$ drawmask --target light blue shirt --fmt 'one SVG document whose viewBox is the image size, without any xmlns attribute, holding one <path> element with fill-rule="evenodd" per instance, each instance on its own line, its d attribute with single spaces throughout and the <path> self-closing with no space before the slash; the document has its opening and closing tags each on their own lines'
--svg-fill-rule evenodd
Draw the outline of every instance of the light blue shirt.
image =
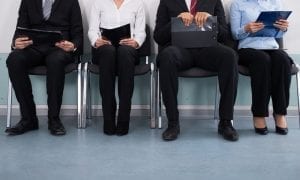
<svg viewBox="0 0 300 180">
<path fill-rule="evenodd" d="M 244 48 L 265 49 L 277 49 L 279 48 L 278 44 L 275 39 L 276 38 L 270 37 L 249 37 L 250 33 L 245 32 L 244 26 L 251 22 L 255 22 L 259 15 L 261 11 L 275 11 L 282 10 L 281 0 L 234 0 L 231 6 L 230 11 L 230 18 L 231 28 L 232 34 L 234 39 L 239 40 L 238 49 Z"/>
</svg>

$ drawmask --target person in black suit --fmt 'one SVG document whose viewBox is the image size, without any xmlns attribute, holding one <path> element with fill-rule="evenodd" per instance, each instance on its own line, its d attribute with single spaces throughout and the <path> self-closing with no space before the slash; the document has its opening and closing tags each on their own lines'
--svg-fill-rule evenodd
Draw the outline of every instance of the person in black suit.
<svg viewBox="0 0 300 180">
<path fill-rule="evenodd" d="M 7 59 L 7 65 L 9 76 L 15 91 L 16 97 L 20 105 L 21 119 L 16 125 L 6 130 L 9 135 L 18 135 L 29 131 L 38 129 L 38 120 L 36 114 L 36 109 L 33 97 L 31 84 L 28 73 L 28 69 L 36 66 L 43 65 L 47 65 L 47 80 L 46 84 L 48 97 L 47 101 L 48 105 L 48 128 L 53 135 L 64 135 L 66 132 L 64 127 L 59 118 L 60 108 L 61 108 L 65 74 L 64 69 L 66 65 L 73 62 L 73 55 L 82 50 L 83 38 L 82 18 L 79 4 L 77 0 L 22 0 L 19 10 L 19 14 L 17 23 L 17 27 L 21 27 L 33 29 L 50 30 L 61 31 L 64 40 L 53 44 L 37 44 L 27 37 L 21 34 L 16 31 L 13 38 L 12 46 L 13 50 L 9 55 Z"/>
<path fill-rule="evenodd" d="M 223 6 L 221 0 L 161 0 L 157 12 L 156 26 L 154 32 L 154 38 L 160 47 L 159 53 L 157 57 L 158 66 L 160 71 L 160 82 L 162 93 L 164 103 L 166 107 L 166 112 L 168 120 L 168 127 L 161 136 L 165 140 L 175 140 L 180 133 L 179 120 L 179 114 L 177 104 L 178 80 L 178 71 L 184 70 L 196 66 L 209 70 L 218 72 L 218 76 L 221 94 L 219 111 L 220 121 L 218 127 L 218 133 L 222 135 L 226 140 L 234 141 L 238 140 L 238 134 L 231 124 L 231 120 L 233 119 L 233 108 L 236 96 L 238 71 L 237 70 L 237 55 L 232 49 L 221 44 L 229 37 L 228 29 L 225 20 L 225 16 Z M 181 18 L 184 24 L 188 27 L 194 20 L 198 26 L 202 26 L 203 24 L 209 16 L 217 16 L 218 20 L 218 40 L 219 44 L 215 46 L 202 48 L 185 49 L 171 45 L 171 18 L 176 17 Z"/>
</svg>

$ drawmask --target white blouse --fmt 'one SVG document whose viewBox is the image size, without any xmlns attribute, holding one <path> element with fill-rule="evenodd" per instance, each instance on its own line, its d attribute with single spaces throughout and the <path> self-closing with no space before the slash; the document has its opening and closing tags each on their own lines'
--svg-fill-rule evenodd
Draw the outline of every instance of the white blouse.
<svg viewBox="0 0 300 180">
<path fill-rule="evenodd" d="M 95 0 L 95 2 L 91 9 L 89 20 L 89 25 L 88 36 L 90 40 L 92 46 L 94 46 L 97 39 L 101 37 L 100 27 L 107 29 L 111 29 L 119 27 L 130 23 L 131 29 L 131 37 L 138 43 L 139 47 L 143 44 L 146 36 L 145 29 L 145 12 L 143 4 L 143 1 L 139 0 L 125 0 L 122 4 L 119 9 L 117 7 L 113 0 Z"/>
</svg>

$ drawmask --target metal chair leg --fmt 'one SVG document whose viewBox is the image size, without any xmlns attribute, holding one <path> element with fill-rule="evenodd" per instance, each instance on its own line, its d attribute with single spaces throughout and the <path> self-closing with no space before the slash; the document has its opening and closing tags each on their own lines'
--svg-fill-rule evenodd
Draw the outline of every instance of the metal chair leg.
<svg viewBox="0 0 300 180">
<path fill-rule="evenodd" d="M 11 119 L 12 103 L 12 84 L 9 78 L 8 83 L 8 91 L 7 106 L 7 121 L 6 128 L 10 128 L 11 126 Z"/>
<path fill-rule="evenodd" d="M 86 104 L 87 104 L 86 100 L 87 94 L 87 71 L 88 63 L 86 63 L 88 62 L 84 63 L 83 76 L 83 85 L 82 102 L 82 123 L 81 128 L 86 128 L 87 114 L 86 110 L 87 110 Z"/>
<path fill-rule="evenodd" d="M 154 97 L 154 87 L 155 89 L 154 84 L 155 83 L 154 76 L 154 65 L 152 62 L 150 65 L 150 128 L 155 128 L 156 126 L 155 118 L 155 114 Z M 148 60 L 148 55 L 146 58 L 147 62 Z"/>
<path fill-rule="evenodd" d="M 157 112 L 158 124 L 158 128 L 162 129 L 160 128 L 162 128 L 162 112 L 161 97 L 160 83 L 159 78 L 159 70 L 157 70 Z"/>
<path fill-rule="evenodd" d="M 218 120 L 219 107 L 218 109 L 219 106 L 219 102 L 218 104 L 219 100 L 219 88 L 218 79 L 217 77 L 216 83 L 215 96 L 214 111 L 214 120 Z"/>
<path fill-rule="evenodd" d="M 87 117 L 88 121 L 90 119 L 92 119 L 92 110 L 91 95 L 91 74 L 87 68 Z"/>
<path fill-rule="evenodd" d="M 81 77 L 81 63 L 78 64 L 77 73 L 77 117 L 78 123 L 77 127 L 80 128 L 82 128 L 82 100 L 81 102 L 82 98 L 82 87 L 81 82 L 82 84 Z"/>
</svg>

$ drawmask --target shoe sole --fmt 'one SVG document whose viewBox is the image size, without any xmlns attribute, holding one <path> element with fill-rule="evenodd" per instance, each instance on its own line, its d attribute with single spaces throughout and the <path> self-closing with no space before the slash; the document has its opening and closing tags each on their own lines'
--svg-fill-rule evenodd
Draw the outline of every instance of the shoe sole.
<svg viewBox="0 0 300 180">
<path fill-rule="evenodd" d="M 30 131 L 34 131 L 39 129 L 37 128 L 36 128 L 24 131 L 25 132 L 17 132 L 9 131 L 8 127 L 5 131 L 5 133 L 6 133 L 11 136 L 21 135 Z"/>
<path fill-rule="evenodd" d="M 226 140 L 234 142 L 234 141 L 238 141 L 239 138 L 238 137 L 233 139 L 232 138 L 228 138 L 224 136 L 222 131 L 218 130 L 218 134 L 220 135 Z"/>
</svg>

